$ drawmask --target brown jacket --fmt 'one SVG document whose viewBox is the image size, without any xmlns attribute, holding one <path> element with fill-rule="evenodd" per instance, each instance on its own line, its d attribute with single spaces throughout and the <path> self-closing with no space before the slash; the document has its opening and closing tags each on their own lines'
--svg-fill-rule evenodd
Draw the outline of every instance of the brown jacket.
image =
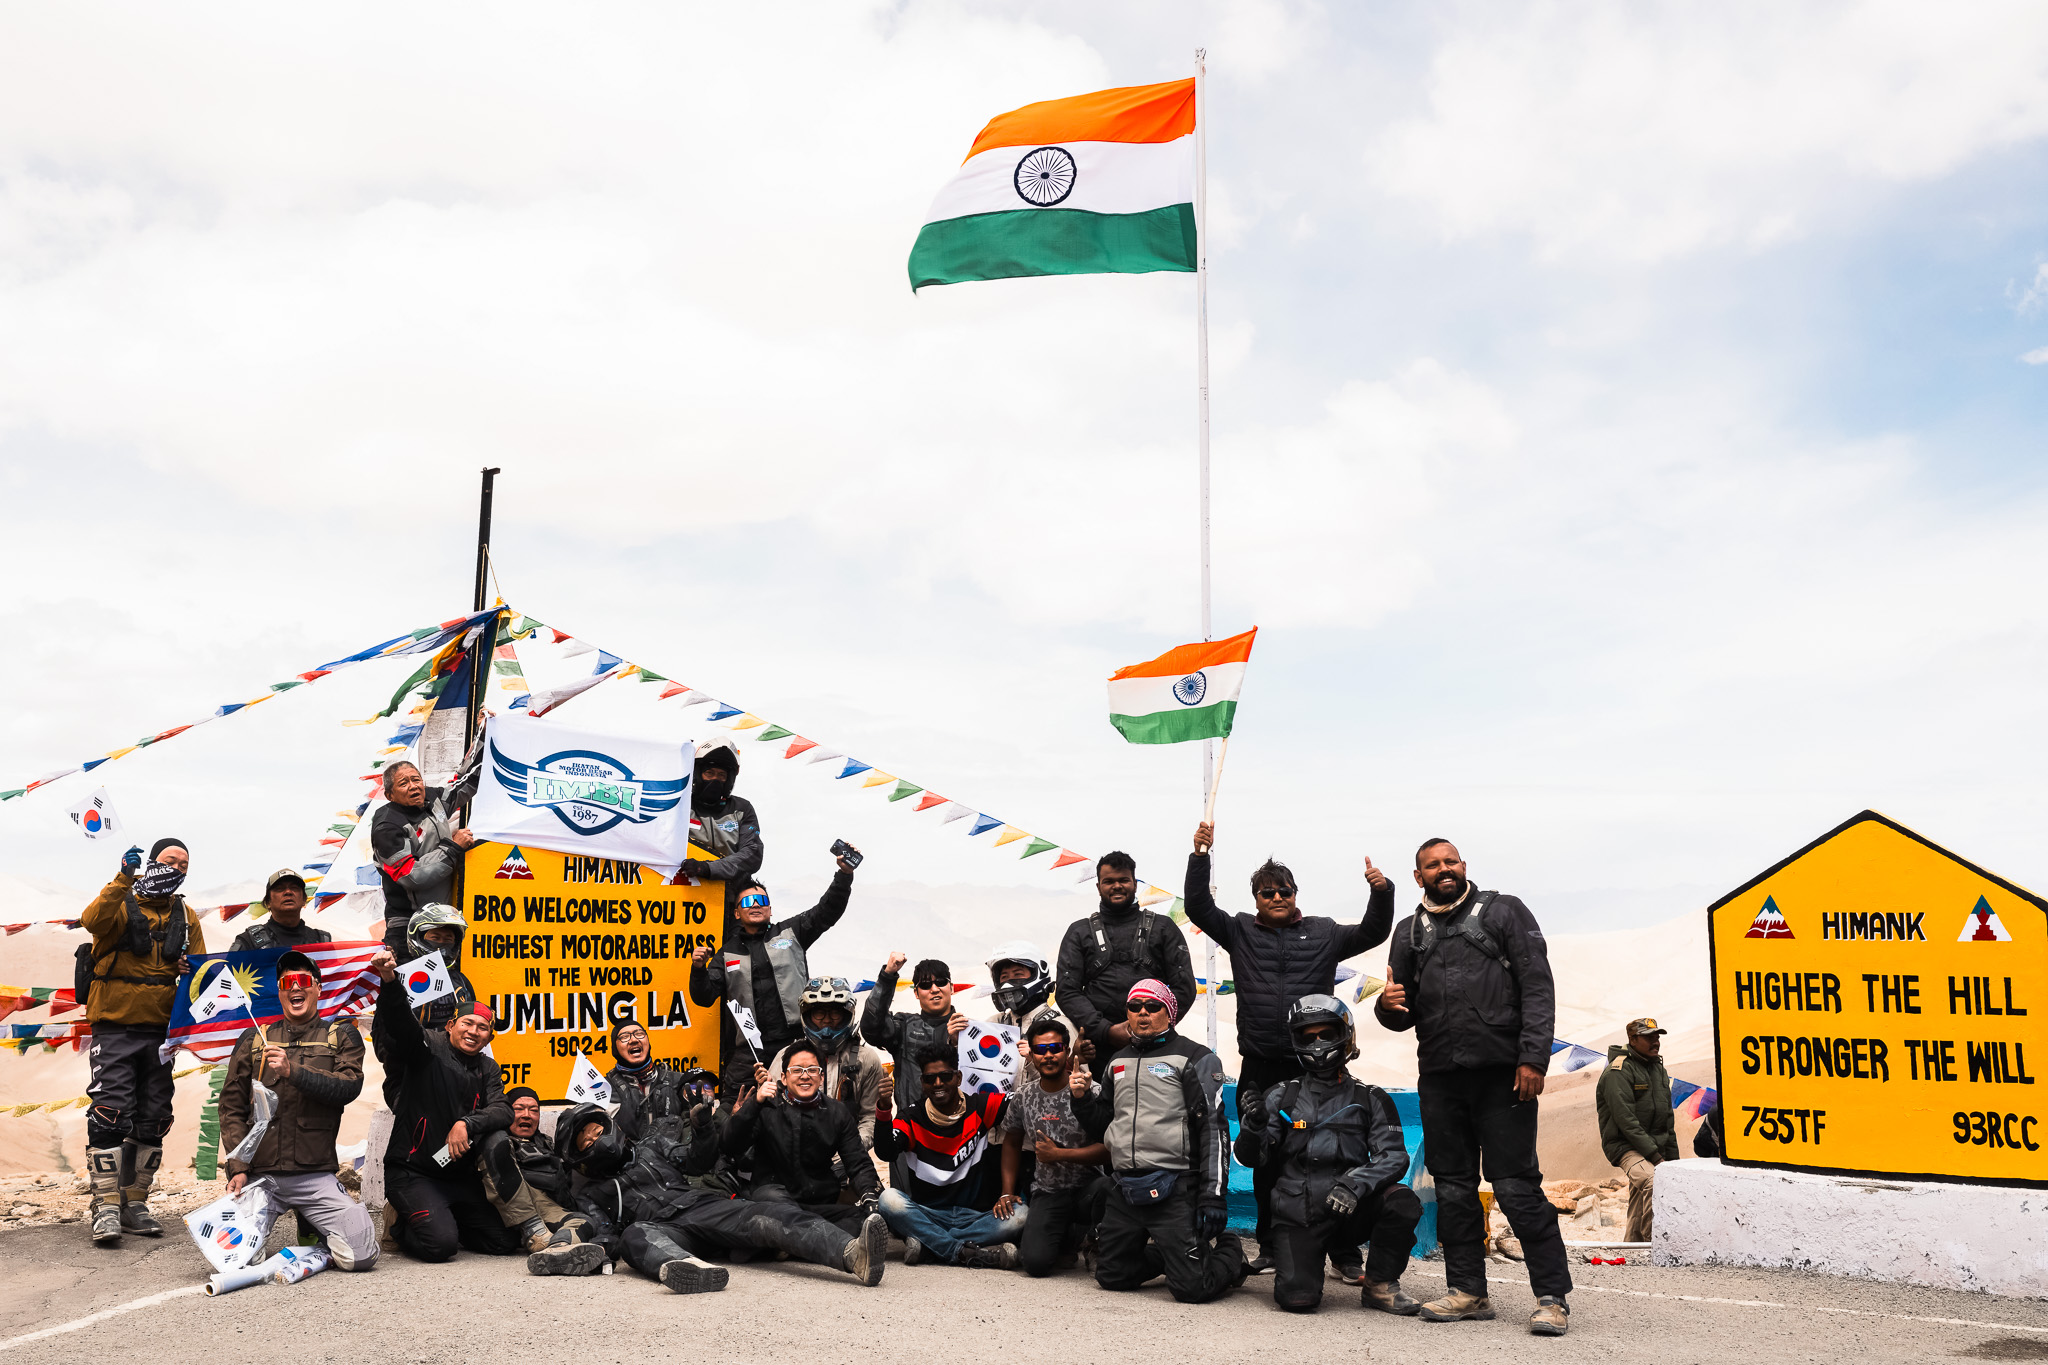
<svg viewBox="0 0 2048 1365">
<path fill-rule="evenodd" d="M 81 926 L 91 934 L 95 959 L 86 1016 L 90 1022 L 165 1029 L 171 1017 L 178 967 L 175 957 L 166 961 L 156 943 L 143 955 L 127 951 L 129 922 L 125 904 L 134 882 L 134 876 L 124 868 L 83 912 Z M 162 934 L 172 905 L 183 903 L 177 898 L 150 898 L 137 901 L 151 935 Z M 185 955 L 196 957 L 206 952 L 198 915 L 187 907 Z"/>
<path fill-rule="evenodd" d="M 232 1151 L 248 1135 L 252 1120 L 252 1081 L 260 1074 L 265 1044 L 287 1048 L 291 1070 L 282 1080 L 264 1082 L 278 1095 L 276 1111 L 252 1161 L 227 1161 L 228 1175 L 244 1174 L 336 1172 L 336 1142 L 343 1109 L 362 1092 L 364 1044 L 353 1021 L 315 1018 L 301 1025 L 281 1020 L 245 1032 L 231 1056 L 219 1103 L 219 1123 L 222 1151 Z"/>
</svg>

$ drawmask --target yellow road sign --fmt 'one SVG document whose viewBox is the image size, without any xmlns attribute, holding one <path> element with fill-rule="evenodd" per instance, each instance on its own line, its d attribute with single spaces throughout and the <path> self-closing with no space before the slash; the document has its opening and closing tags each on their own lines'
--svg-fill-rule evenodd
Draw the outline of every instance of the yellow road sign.
<svg viewBox="0 0 2048 1365">
<path fill-rule="evenodd" d="M 2048 1185 L 2048 902 L 1965 861 L 1884 817 L 1867 810 L 1712 905 L 1709 912 L 1720 1103 L 1731 1164 L 1986 1183 Z"/>
<path fill-rule="evenodd" d="M 480 842 L 466 855 L 464 884 L 465 916 L 468 922 L 461 963 L 478 997 L 491 1005 L 500 1025 L 491 1050 L 503 1068 L 505 1085 L 530 1085 L 547 1101 L 564 1099 L 575 1056 L 588 1053 L 600 1073 L 610 1069 L 610 1025 L 627 1017 L 648 1027 L 654 1057 L 674 1067 L 719 1068 L 719 1009 L 695 1007 L 687 997 L 692 950 L 700 944 L 717 948 L 724 915 L 724 884 L 666 885 L 657 873 L 636 863 Z"/>
</svg>

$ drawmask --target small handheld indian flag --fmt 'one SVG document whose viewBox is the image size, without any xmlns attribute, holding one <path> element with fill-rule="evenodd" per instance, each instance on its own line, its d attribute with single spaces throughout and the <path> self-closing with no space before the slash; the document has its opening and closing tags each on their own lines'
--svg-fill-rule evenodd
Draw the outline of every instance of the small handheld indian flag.
<svg viewBox="0 0 2048 1365">
<path fill-rule="evenodd" d="M 1195 162 L 1196 88 L 1193 78 L 1159 84 L 1119 88 L 1028 105 L 993 118 L 976 139 L 959 171 L 936 198 L 909 257 L 911 287 L 1012 277 L 1094 273 L 1192 272 L 1196 269 Z"/>
<path fill-rule="evenodd" d="M 1155 659 L 1119 669 L 1108 680 L 1110 723 L 1131 743 L 1160 744 L 1229 737 L 1244 674 L 1257 631 L 1257 627 L 1224 640 L 1178 646 Z"/>
</svg>

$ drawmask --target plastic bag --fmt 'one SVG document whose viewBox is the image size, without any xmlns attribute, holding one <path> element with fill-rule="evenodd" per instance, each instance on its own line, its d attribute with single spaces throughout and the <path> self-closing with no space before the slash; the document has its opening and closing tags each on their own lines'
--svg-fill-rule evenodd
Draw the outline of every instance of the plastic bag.
<svg viewBox="0 0 2048 1365">
<path fill-rule="evenodd" d="M 278 1096 L 259 1080 L 251 1080 L 251 1125 L 246 1137 L 226 1157 L 226 1161 L 252 1162 L 277 1109 Z"/>
</svg>

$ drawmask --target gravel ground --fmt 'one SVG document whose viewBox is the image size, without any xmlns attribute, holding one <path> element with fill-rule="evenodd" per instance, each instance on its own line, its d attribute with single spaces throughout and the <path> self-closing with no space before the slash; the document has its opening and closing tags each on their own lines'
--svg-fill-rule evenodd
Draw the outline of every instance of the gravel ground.
<svg viewBox="0 0 2048 1365">
<path fill-rule="evenodd" d="M 351 1362 L 367 1358 L 425 1365 L 523 1354 L 554 1359 L 570 1342 L 579 1361 L 633 1363 L 700 1351 L 737 1361 L 868 1362 L 941 1351 L 1075 1361 L 1387 1359 L 1468 1362 L 1476 1351 L 1506 1349 L 1566 1359 L 1677 1362 L 1872 1362 L 1945 1358 L 2048 1359 L 2048 1303 L 1774 1272 L 1645 1266 L 1575 1266 L 1573 1333 L 1560 1341 L 1529 1338 L 1523 1327 L 1533 1304 L 1519 1265 L 1490 1263 L 1499 1321 L 1437 1326 L 1360 1311 L 1355 1291 L 1330 1281 L 1322 1313 L 1304 1317 L 1275 1311 L 1267 1276 L 1213 1306 L 1177 1306 L 1158 1285 L 1132 1294 L 1108 1295 L 1078 1271 L 1036 1282 L 1018 1274 L 892 1263 L 881 1286 L 865 1290 L 843 1275 L 796 1264 L 734 1266 L 731 1288 L 715 1296 L 677 1297 L 629 1271 L 585 1280 L 529 1278 L 520 1259 L 463 1255 L 445 1266 L 424 1266 L 388 1254 L 368 1280 L 331 1271 L 294 1287 L 262 1286 L 216 1300 L 189 1291 L 204 1280 L 204 1262 L 176 1229 L 161 1240 L 129 1238 L 117 1249 L 95 1249 L 77 1223 L 0 1230 L 0 1269 L 10 1289 L 0 1309 L 0 1347 L 12 1360 L 68 1362 L 114 1356 L 172 1364 L 237 1359 Z M 1404 1283 L 1420 1296 L 1441 1286 L 1441 1263 L 1416 1262 Z M 60 1334 L 21 1342 L 20 1337 L 142 1301 L 144 1305 Z"/>
</svg>

